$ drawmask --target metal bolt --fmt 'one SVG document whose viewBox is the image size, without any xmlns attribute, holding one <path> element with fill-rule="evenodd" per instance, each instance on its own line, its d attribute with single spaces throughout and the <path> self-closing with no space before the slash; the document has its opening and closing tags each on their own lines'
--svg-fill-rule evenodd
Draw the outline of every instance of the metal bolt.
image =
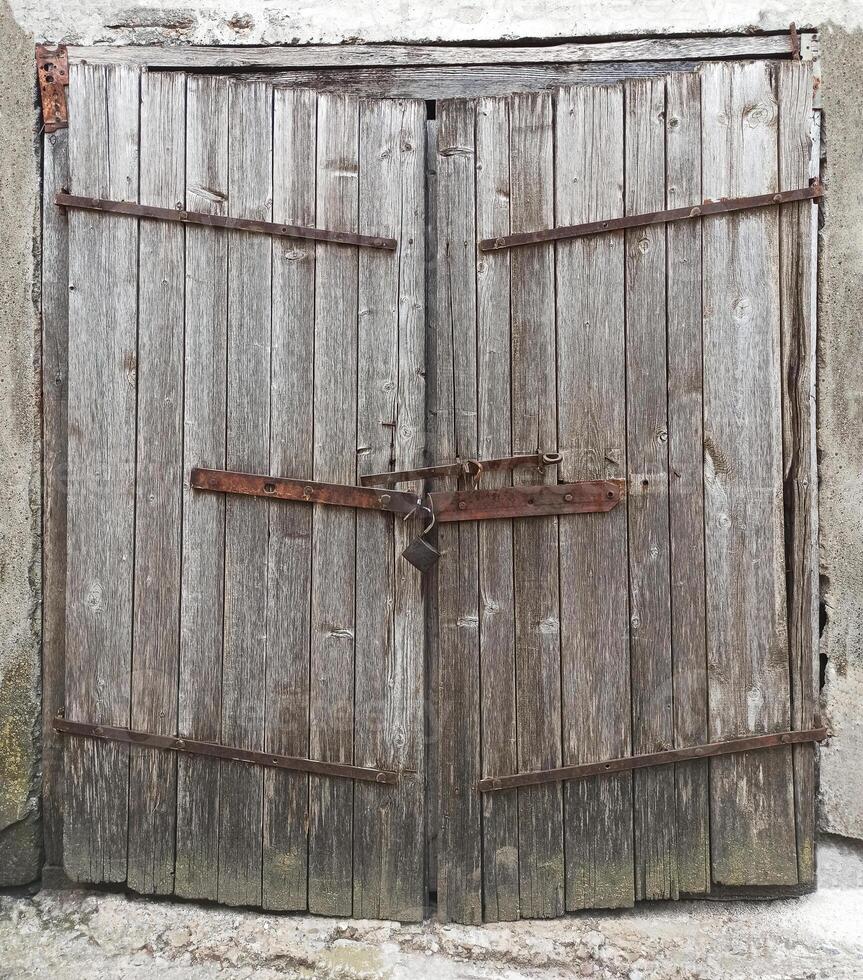
<svg viewBox="0 0 863 980">
<path fill-rule="evenodd" d="M 573 501 L 573 495 L 572 493 L 568 493 L 564 495 L 564 501 L 569 503 Z"/>
<path fill-rule="evenodd" d="M 100 736 L 104 734 L 104 731 L 102 727 L 95 727 L 93 730 L 93 734 L 96 736 Z"/>
<path fill-rule="evenodd" d="M 391 496 L 388 494 L 382 494 L 379 499 L 381 506 L 389 504 L 391 500 Z"/>
<path fill-rule="evenodd" d="M 271 483 L 266 483 L 263 488 L 266 493 L 274 493 L 276 488 L 275 484 Z"/>
<path fill-rule="evenodd" d="M 463 511 L 467 508 L 467 504 L 466 501 L 461 500 L 463 501 L 459 501 L 458 505 L 458 509 Z"/>
</svg>

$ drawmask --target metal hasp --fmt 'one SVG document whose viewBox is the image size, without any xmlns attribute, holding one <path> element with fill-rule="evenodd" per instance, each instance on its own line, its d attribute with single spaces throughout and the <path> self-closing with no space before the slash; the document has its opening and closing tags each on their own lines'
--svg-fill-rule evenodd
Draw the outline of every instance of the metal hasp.
<svg viewBox="0 0 863 980">
<path fill-rule="evenodd" d="M 573 239 L 609 232 L 759 208 L 806 200 L 816 200 L 824 196 L 823 186 L 816 179 L 809 186 L 770 194 L 706 201 L 699 205 L 633 215 L 531 232 L 517 233 L 496 238 L 480 240 L 478 247 L 480 251 L 491 251 L 546 242 Z"/>
<path fill-rule="evenodd" d="M 190 477 L 190 486 L 200 490 L 265 497 L 316 504 L 323 504 L 406 514 L 411 513 L 419 507 L 417 495 L 402 491 L 385 491 L 357 486 L 327 483 L 203 468 L 193 468 Z"/>
<path fill-rule="evenodd" d="M 226 216 L 117 201 L 58 193 L 55 197 L 55 204 L 61 207 L 79 209 L 114 214 L 264 234 L 279 237 L 301 238 L 330 243 L 352 245 L 391 251 L 397 249 L 397 241 L 391 238 L 269 222 L 260 220 Z"/>
<path fill-rule="evenodd" d="M 479 780 L 478 787 L 481 793 L 568 780 L 575 780 L 594 776 L 676 763 L 691 760 L 766 749 L 778 746 L 824 741 L 830 734 L 826 727 L 820 726 L 810 730 L 796 730 L 743 737 L 717 742 L 597 762 L 495 777 L 487 777 Z"/>
<path fill-rule="evenodd" d="M 359 479 L 363 486 L 389 486 L 420 479 L 429 479 L 464 476 L 478 479 L 485 472 L 509 470 L 525 466 L 534 466 L 539 470 L 562 462 L 563 454 L 556 452 L 538 453 L 490 459 L 471 459 L 409 470 L 364 475 Z"/>
<path fill-rule="evenodd" d="M 55 47 L 39 44 L 36 48 L 36 62 L 44 129 L 47 134 L 68 127 L 68 112 L 66 91 L 69 81 L 67 50 L 65 46 L 59 45 Z"/>
<path fill-rule="evenodd" d="M 386 784 L 395 784 L 399 782 L 398 772 L 293 757 L 174 736 L 161 735 L 118 727 L 71 721 L 59 716 L 53 722 L 54 731 L 64 734 L 125 743 L 183 753 L 241 762 L 271 768 L 304 772 L 362 781 Z"/>
<path fill-rule="evenodd" d="M 566 484 L 506 487 L 494 489 L 434 493 L 426 496 L 431 499 L 436 520 L 441 523 L 506 518 L 516 518 L 585 513 L 599 513 L 611 511 L 619 504 L 625 493 L 625 480 L 602 480 L 598 481 L 583 481 Z"/>
</svg>

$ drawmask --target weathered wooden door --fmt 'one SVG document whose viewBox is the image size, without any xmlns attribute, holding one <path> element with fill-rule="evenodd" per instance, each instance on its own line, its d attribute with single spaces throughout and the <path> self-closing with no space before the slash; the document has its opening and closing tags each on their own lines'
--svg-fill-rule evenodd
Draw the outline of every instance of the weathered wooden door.
<svg viewBox="0 0 863 980">
<path fill-rule="evenodd" d="M 327 762 L 398 771 L 397 785 L 287 771 L 92 738 L 68 739 L 65 865 L 73 879 L 128 882 L 136 890 L 272 908 L 415 919 L 423 913 L 423 623 L 420 575 L 398 556 L 408 531 L 394 516 L 214 496 L 188 490 L 189 470 L 200 465 L 354 484 L 359 467 L 413 466 L 422 459 L 424 396 L 424 103 L 369 101 L 211 78 L 78 65 L 69 89 L 72 194 L 397 238 L 395 252 L 70 209 L 69 559 L 66 715 L 71 719 Z"/>
<path fill-rule="evenodd" d="M 813 725 L 810 400 L 812 203 L 808 202 L 484 251 L 482 240 L 807 186 L 810 172 L 811 76 L 800 64 L 707 64 L 701 71 L 606 86 L 443 103 L 438 106 L 438 297 L 431 363 L 436 366 L 430 444 L 435 457 L 484 457 L 555 448 L 563 454 L 557 480 L 626 478 L 628 501 L 608 513 L 451 525 L 440 531 L 439 620 L 440 809 L 438 899 L 441 914 L 464 922 L 560 914 L 564 911 L 735 889 L 812 886 L 814 747 L 804 744 L 583 778 L 529 779 L 516 788 L 476 793 L 479 781 Z"/>
<path fill-rule="evenodd" d="M 70 89 L 71 195 L 180 212 L 119 214 L 89 201 L 69 205 L 69 508 L 67 617 L 65 869 L 77 881 L 126 881 L 137 891 L 330 914 L 418 919 L 435 891 L 441 917 L 469 922 L 544 916 L 653 898 L 809 888 L 813 883 L 814 747 L 801 737 L 815 726 L 812 683 L 811 200 L 773 201 L 774 194 L 808 187 L 812 77 L 801 63 L 708 63 L 700 71 L 529 94 L 438 103 L 432 122 L 422 101 L 362 99 L 250 81 L 83 65 L 73 67 Z M 189 486 L 194 467 L 353 486 L 366 474 L 539 452 L 563 454 L 558 465 L 484 473 L 481 488 L 619 480 L 627 491 L 601 512 L 439 521 L 440 564 L 425 576 L 400 557 L 422 517 L 316 504 L 211 493 Z M 654 219 L 585 236 L 553 230 L 756 194 L 768 199 L 727 213 Z M 770 748 L 679 759 L 668 754 L 754 736 L 778 742 Z M 429 510 L 452 479 L 408 487 Z M 229 225 L 235 218 L 271 224 L 252 231 Z"/>
</svg>

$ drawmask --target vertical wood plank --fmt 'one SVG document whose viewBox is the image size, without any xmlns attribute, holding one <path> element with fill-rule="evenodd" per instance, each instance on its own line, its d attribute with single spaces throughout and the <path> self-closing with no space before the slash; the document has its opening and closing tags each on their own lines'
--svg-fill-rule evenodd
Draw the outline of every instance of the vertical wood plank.
<svg viewBox="0 0 863 980">
<path fill-rule="evenodd" d="M 311 613 L 311 651 L 310 724 L 312 758 L 349 764 L 353 757 L 354 715 L 355 573 L 356 513 L 348 510 L 316 506 L 313 521 L 313 556 Z M 356 477 L 357 250 L 320 242 L 316 245 L 314 423 L 314 480 L 354 484 Z M 314 776 L 310 778 L 309 909 L 320 914 L 351 915 L 352 909 L 353 784 L 346 780 Z M 356 232 L 358 221 L 358 101 L 350 97 L 329 94 L 318 96 L 317 157 L 317 221 L 321 227 Z"/>
<path fill-rule="evenodd" d="M 179 654 L 179 617 L 183 435 L 184 228 L 165 222 L 142 222 L 140 229 L 138 353 L 137 471 L 135 519 L 135 599 L 133 637 L 131 724 L 134 729 L 162 734 L 176 734 Z M 176 819 L 176 758 L 170 753 L 139 746 L 130 748 L 129 833 L 128 886 L 142 893 L 170 894 L 174 887 Z M 141 123 L 140 200 L 143 204 L 172 208 L 185 201 L 185 76 L 178 73 L 150 73 L 141 77 Z"/>
<path fill-rule="evenodd" d="M 481 704 L 482 774 L 489 777 L 518 771 L 516 727 L 514 590 L 512 521 L 496 520 L 479 523 Z M 512 454 L 510 375 L 510 259 L 508 250 L 481 254 L 477 263 L 477 322 L 478 454 L 481 459 Z M 476 111 L 476 218 L 478 239 L 510 234 L 509 104 L 506 99 L 480 99 Z M 483 794 L 483 900 L 485 921 L 516 920 L 519 916 L 518 837 L 518 792 Z M 508 473 L 490 473 L 481 481 L 484 488 L 501 487 L 512 483 Z"/>
<path fill-rule="evenodd" d="M 221 495 L 194 492 L 186 482 L 192 466 L 225 467 L 228 235 L 217 229 L 191 226 L 186 229 L 183 504 L 182 523 L 182 578 L 180 624 L 180 675 L 178 709 L 178 734 L 201 740 L 221 741 L 225 498 Z M 218 893 L 219 810 L 219 760 L 179 756 L 177 762 L 177 825 L 175 893 L 184 897 L 216 900 Z M 187 81 L 186 158 L 186 209 L 227 215 L 228 211 L 228 81 L 208 76 L 190 76 Z"/>
<path fill-rule="evenodd" d="M 267 625 L 269 504 L 264 500 L 230 497 L 226 501 L 225 532 L 224 639 L 222 673 L 222 737 L 226 744 L 262 751 L 264 738 Z M 228 287 L 226 468 L 249 472 L 267 472 L 269 465 L 271 298 L 272 242 L 264 236 L 232 231 L 229 240 Z M 259 768 L 232 761 L 220 763 L 219 901 L 231 905 L 256 905 L 261 903 L 263 774 Z M 272 87 L 266 84 L 241 82 L 229 86 L 229 215 L 270 221 L 272 210 Z"/>
<path fill-rule="evenodd" d="M 354 759 L 357 765 L 394 768 L 402 773 L 398 786 L 355 784 L 353 912 L 355 916 L 421 921 L 424 905 L 423 880 L 423 616 L 420 572 L 399 556 L 417 527 L 378 513 L 357 511 L 357 589 Z M 419 464 L 424 450 L 424 266 L 424 159 L 425 111 L 423 103 L 395 101 L 361 102 L 359 118 L 360 171 L 359 194 L 359 232 L 394 236 L 399 244 L 397 254 L 360 250 L 358 280 L 357 437 L 356 452 L 360 468 L 366 472 Z"/>
<path fill-rule="evenodd" d="M 64 763 L 62 738 L 53 729 L 53 719 L 65 704 L 65 638 L 67 451 L 68 386 L 68 310 L 69 298 L 68 227 L 66 211 L 53 205 L 54 194 L 69 187 L 68 129 L 44 136 L 43 148 L 42 272 L 41 277 L 42 346 L 43 473 L 43 553 L 42 576 L 43 600 L 42 640 L 43 650 L 42 679 L 42 794 L 45 868 L 60 868 L 63 860 Z"/>
<path fill-rule="evenodd" d="M 711 739 L 778 730 L 789 726 L 789 657 L 786 619 L 782 497 L 782 452 L 778 219 L 777 209 L 762 209 L 703 222 L 704 312 L 705 528 L 708 657 Z M 797 871 L 791 750 L 786 747 L 711 761 L 711 853 L 713 882 L 728 886 L 797 884 Z M 763 63 L 706 65 L 702 70 L 702 193 L 713 199 L 777 191 L 777 118 L 773 67 Z"/>
<path fill-rule="evenodd" d="M 788 617 L 792 703 L 791 722 L 793 728 L 811 728 L 817 708 L 814 662 L 816 644 L 818 571 L 814 558 L 817 546 L 817 525 L 813 519 L 816 506 L 817 472 L 812 446 L 814 407 L 812 384 L 815 353 L 813 345 L 813 249 L 815 205 L 808 201 L 782 207 L 779 228 L 783 435 L 783 474 L 787 563 Z M 810 64 L 784 62 L 778 69 L 779 139 L 779 190 L 805 186 L 810 176 L 812 154 L 812 101 L 813 83 Z M 815 885 L 815 745 L 794 746 L 793 751 L 798 877 L 800 885 Z"/>
<path fill-rule="evenodd" d="M 306 758 L 309 751 L 308 704 L 312 509 L 305 505 L 277 504 L 270 506 L 267 626 L 267 675 L 266 750 Z M 307 239 L 278 239 L 273 244 L 271 423 L 270 472 L 299 478 L 313 472 L 313 402 L 310 396 L 314 372 L 315 244 Z M 308 775 L 268 770 L 264 774 L 263 906 L 283 910 L 303 910 L 307 903 L 307 842 Z M 315 225 L 315 156 L 317 99 L 313 91 L 274 89 L 274 158 L 273 221 L 304 225 Z"/>
<path fill-rule="evenodd" d="M 702 386 L 701 228 L 698 222 L 678 222 L 667 225 L 667 308 L 669 505 L 674 714 L 675 746 L 702 744 L 707 741 L 707 667 L 705 641 L 705 619 Z M 665 143 L 666 147 L 666 208 L 701 204 L 701 128 L 700 75 L 683 73 L 666 77 Z M 709 762 L 700 759 L 675 766 L 678 877 L 680 893 L 701 894 L 710 890 L 709 827 Z"/>
<path fill-rule="evenodd" d="M 554 518 L 517 519 L 513 523 L 518 762 L 522 770 L 553 768 L 561 764 L 561 685 L 558 548 L 558 520 Z M 516 454 L 553 448 L 557 443 L 554 250 L 545 245 L 515 249 L 510 259 L 512 448 Z M 520 912 L 524 917 L 553 917 L 564 912 L 564 862 L 561 784 L 551 784 L 518 789 Z M 515 233 L 554 225 L 553 169 L 553 113 L 550 93 L 514 95 L 510 102 L 511 229 Z M 515 483 L 536 482 L 537 474 L 519 469 L 513 473 Z M 543 474 L 546 482 L 555 481 L 553 469 Z"/>
<path fill-rule="evenodd" d="M 80 212 L 69 215 L 70 294 L 69 309 L 69 433 L 68 554 L 74 557 L 68 567 L 66 616 L 67 638 L 66 707 L 69 718 L 122 726 L 129 725 L 134 545 L 135 439 L 138 226 L 135 220 Z M 72 193 L 130 201 L 138 200 L 138 70 L 75 66 L 70 74 L 70 168 Z M 123 881 L 127 874 L 128 746 L 71 738 L 67 747 L 66 807 L 64 833 L 64 865 L 70 878 L 85 881 Z"/>
<path fill-rule="evenodd" d="M 674 737 L 670 591 L 666 337 L 665 227 L 654 226 L 626 232 L 626 374 L 630 616 L 633 728 L 633 750 L 636 754 L 673 748 Z M 668 766 L 634 772 L 635 869 L 637 899 L 676 898 L 678 893 L 676 858 L 675 821 L 667 818 L 675 808 L 674 770 Z M 665 197 L 664 79 L 632 81 L 625 86 L 626 169 L 625 198 L 626 213 L 640 213 L 663 209 Z"/>
<path fill-rule="evenodd" d="M 475 785 L 480 775 L 479 658 L 478 531 L 473 522 L 447 524 L 439 529 L 438 545 L 443 555 L 437 567 L 439 668 L 438 675 L 439 763 L 438 914 L 441 919 L 477 924 L 482 920 L 481 805 Z M 436 459 L 446 460 L 477 456 L 476 403 L 476 233 L 475 210 L 475 103 L 452 100 L 438 104 L 438 272 L 436 375 Z M 448 490 L 455 481 L 441 482 Z"/>
<path fill-rule="evenodd" d="M 439 817 L 439 722 L 437 697 L 438 685 L 438 581 L 436 566 L 424 575 L 424 600 L 426 662 L 425 732 L 426 898 L 428 906 L 437 894 L 438 867 L 437 852 Z M 438 210 L 437 187 L 437 119 L 427 119 L 425 134 L 426 172 L 425 201 L 426 208 L 425 223 L 426 266 L 425 277 L 426 326 L 425 337 L 425 413 L 426 463 L 437 458 L 438 444 L 438 376 L 437 369 L 438 351 L 444 339 L 439 336 L 439 322 L 437 316 L 437 232 Z M 430 539 L 437 543 L 437 529 L 431 529 Z"/>
<path fill-rule="evenodd" d="M 620 506 L 608 514 L 567 516 L 560 518 L 561 617 L 563 724 L 563 761 L 565 765 L 599 761 L 631 753 L 631 739 L 626 506 Z M 557 471 L 560 480 L 622 478 L 626 472 L 625 355 L 624 296 L 624 235 L 616 233 L 557 244 L 556 267 L 559 450 L 565 455 Z M 623 134 L 623 88 L 619 87 L 572 87 L 556 94 L 556 222 L 563 224 L 617 217 L 623 214 L 624 147 Z M 625 774 L 569 782 L 564 786 L 566 845 L 566 909 L 631 906 L 634 902 L 632 803 L 632 776 Z"/>
</svg>

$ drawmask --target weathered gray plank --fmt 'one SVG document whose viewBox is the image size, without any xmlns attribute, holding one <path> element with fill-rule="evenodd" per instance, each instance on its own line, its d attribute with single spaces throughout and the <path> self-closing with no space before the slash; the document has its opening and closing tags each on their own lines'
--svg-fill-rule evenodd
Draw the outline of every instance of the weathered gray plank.
<svg viewBox="0 0 863 980">
<path fill-rule="evenodd" d="M 312 510 L 308 506 L 276 503 L 270 506 L 266 684 L 266 750 L 308 758 L 309 653 Z M 284 239 L 273 243 L 273 266 L 270 473 L 302 477 L 313 472 L 313 404 L 309 396 L 314 360 L 315 245 L 311 241 Z M 268 770 L 264 775 L 263 904 L 270 909 L 301 910 L 307 905 L 307 841 L 308 775 Z M 315 159 L 317 98 L 311 91 L 274 91 L 274 152 L 273 221 L 315 226 Z"/>
<path fill-rule="evenodd" d="M 779 730 L 789 725 L 789 659 L 786 620 L 782 498 L 782 463 L 778 219 L 774 208 L 709 220 L 703 223 L 705 530 L 710 739 Z M 711 853 L 713 882 L 728 886 L 797 884 L 792 770 L 790 748 L 712 761 L 711 765 Z M 767 63 L 708 65 L 702 73 L 702 194 L 712 198 L 773 192 L 778 188 L 776 104 L 773 69 Z"/>
<path fill-rule="evenodd" d="M 707 742 L 707 667 L 705 641 L 705 619 L 702 386 L 701 227 L 695 222 L 678 222 L 666 226 L 667 262 L 668 458 L 672 633 L 674 680 L 674 734 L 676 747 Z M 671 208 L 701 203 L 701 126 L 700 75 L 682 74 L 666 78 L 665 144 L 666 148 L 666 207 Z M 709 823 L 709 762 L 693 761 L 675 766 L 678 883 L 681 894 L 702 894 L 710 890 Z"/>
<path fill-rule="evenodd" d="M 563 764 L 579 764 L 631 753 L 631 736 L 626 507 L 620 506 L 608 514 L 571 516 L 560 518 L 561 617 L 563 724 Z M 621 478 L 626 470 L 625 368 L 624 281 L 624 234 L 616 233 L 556 245 L 558 346 L 558 446 L 565 456 L 557 472 L 560 480 Z M 574 223 L 623 215 L 624 146 L 623 141 L 623 88 L 618 86 L 566 89 L 557 93 L 555 182 L 557 223 Z M 632 779 L 629 773 L 572 782 L 565 785 L 566 909 L 630 906 L 634 902 L 633 879 Z"/>
<path fill-rule="evenodd" d="M 354 511 L 316 506 L 313 521 L 313 554 L 311 611 L 310 757 L 349 764 L 353 756 L 354 710 L 355 580 L 356 516 Z M 357 249 L 318 242 L 316 247 L 314 421 L 314 479 L 330 482 L 355 483 L 356 474 Z M 312 776 L 310 782 L 308 902 L 310 911 L 333 915 L 352 914 L 352 858 L 353 786 L 346 780 Z M 350 97 L 323 95 L 318 98 L 317 155 L 317 221 L 323 226 L 346 231 L 358 230 L 358 101 Z"/>
<path fill-rule="evenodd" d="M 481 521 L 479 528 L 480 623 L 482 751 L 482 776 L 491 776 L 517 772 L 518 764 L 516 731 L 514 589 L 512 521 Z M 483 459 L 512 454 L 510 372 L 510 261 L 508 251 L 484 254 L 477 261 L 477 328 L 478 456 Z M 476 219 L 478 239 L 510 234 L 509 104 L 505 99 L 482 99 L 476 109 Z M 518 841 L 518 794 L 510 792 L 483 795 L 483 904 L 485 921 L 516 920 L 519 916 Z M 486 488 L 511 484 L 511 473 L 489 473 L 481 483 Z"/>
<path fill-rule="evenodd" d="M 68 369 L 68 226 L 65 210 L 50 204 L 57 192 L 69 187 L 68 129 L 44 136 L 43 154 L 42 270 L 41 275 L 42 349 L 43 475 L 43 552 L 42 575 L 43 603 L 42 638 L 42 803 L 45 867 L 54 869 L 62 867 L 64 786 L 63 738 L 53 731 L 53 719 L 65 704 L 65 623 Z"/>
<path fill-rule="evenodd" d="M 522 64 L 588 61 L 701 59 L 723 57 L 758 57 L 793 54 L 790 34 L 767 36 L 721 36 L 690 38 L 658 38 L 558 44 L 523 47 L 514 46 L 366 45 L 293 45 L 273 47 L 226 47 L 155 46 L 144 48 L 132 46 L 69 46 L 69 62 L 140 64 L 150 68 L 287 67 L 498 64 Z"/>
<path fill-rule="evenodd" d="M 399 556 L 418 526 L 370 512 L 357 512 L 357 592 L 355 714 L 355 763 L 398 770 L 403 774 L 396 786 L 354 785 L 354 916 L 421 920 L 424 906 L 423 881 L 423 616 L 420 572 Z M 420 465 L 424 446 L 424 186 L 425 104 L 392 100 L 362 103 L 359 120 L 360 167 L 359 226 L 361 233 L 373 228 L 399 241 L 398 253 L 359 251 L 358 305 L 357 456 L 361 471 L 378 472 L 394 465 Z"/>
<path fill-rule="evenodd" d="M 221 495 L 196 493 L 186 483 L 192 466 L 225 467 L 225 448 L 228 237 L 223 231 L 202 227 L 186 228 L 186 278 L 182 562 L 178 734 L 209 741 L 221 741 L 225 499 Z M 219 761 L 200 758 L 178 757 L 176 871 L 174 892 L 184 897 L 216 900 L 218 893 L 219 808 Z M 225 80 L 193 75 L 187 81 L 186 168 L 186 207 L 191 210 L 228 214 L 228 84 Z"/>
<path fill-rule="evenodd" d="M 564 64 L 405 67 L 385 68 L 326 68 L 285 71 L 243 71 L 240 77 L 271 82 L 279 86 L 308 87 L 314 90 L 381 98 L 416 98 L 428 100 L 506 96 L 519 92 L 549 90 L 565 85 L 587 85 L 610 84 L 626 78 L 659 76 L 672 72 L 698 70 L 698 61 L 631 61 Z"/>
<path fill-rule="evenodd" d="M 817 646 L 818 601 L 817 526 L 814 517 L 817 476 L 812 440 L 815 407 L 812 386 L 815 358 L 813 320 L 813 213 L 818 209 L 810 202 L 782 207 L 779 228 L 781 333 L 782 343 L 783 476 L 786 527 L 788 614 L 792 704 L 791 721 L 793 728 L 811 728 L 817 708 L 814 662 Z M 778 69 L 779 141 L 779 190 L 804 186 L 811 175 L 812 143 L 811 137 L 813 84 L 811 64 L 790 63 Z M 793 747 L 798 874 L 799 884 L 813 886 L 815 881 L 815 745 Z"/>
<path fill-rule="evenodd" d="M 138 340 L 138 390 L 133 639 L 131 725 L 134 729 L 168 735 L 176 733 L 179 656 L 179 617 L 183 443 L 184 229 L 166 222 L 142 222 L 139 233 Z M 128 884 L 142 893 L 170 894 L 174 887 L 176 800 L 176 760 L 171 753 L 137 746 L 130 749 Z M 140 129 L 140 203 L 172 208 L 185 201 L 185 78 L 183 74 L 145 74 L 141 80 Z"/>
<path fill-rule="evenodd" d="M 653 226 L 626 232 L 626 372 L 630 633 L 634 754 L 673 748 L 674 742 L 670 593 L 666 351 L 666 298 L 665 227 Z M 633 774 L 636 899 L 677 898 L 675 822 L 667 817 L 675 808 L 674 770 L 662 767 Z M 625 87 L 625 212 L 631 214 L 660 210 L 665 206 L 664 85 L 663 80 L 628 82 Z"/>
<path fill-rule="evenodd" d="M 66 711 L 72 719 L 127 726 L 129 717 L 133 585 L 137 291 L 137 222 L 76 213 L 69 216 L 69 426 L 68 553 L 66 619 L 67 636 Z M 71 71 L 70 175 L 73 192 L 135 201 L 138 189 L 138 71 L 121 68 L 81 68 Z M 127 873 L 128 747 L 85 739 L 69 739 L 66 752 L 66 806 L 64 832 L 64 866 L 70 878 L 86 881 L 123 881 Z"/>
<path fill-rule="evenodd" d="M 426 662 L 425 775 L 426 900 L 430 903 L 431 894 L 437 892 L 439 807 L 438 800 L 439 773 L 438 656 L 439 637 L 437 570 L 435 566 L 425 575 L 424 596 Z M 428 119 L 425 132 L 426 174 L 425 197 L 425 231 L 426 253 L 425 289 L 426 319 L 425 344 L 425 434 L 426 444 L 425 463 L 435 458 L 438 444 L 438 390 L 437 353 L 444 339 L 439 335 L 439 322 L 436 314 L 437 294 L 437 119 Z M 437 543 L 437 528 L 430 531 L 430 539 Z"/>
<path fill-rule="evenodd" d="M 552 768 L 561 765 L 561 683 L 557 517 L 537 519 L 518 519 L 513 522 L 513 542 L 518 763 L 521 770 Z M 516 249 L 510 258 L 512 447 L 515 454 L 553 448 L 557 440 L 554 272 L 554 251 L 545 245 Z M 515 95 L 510 101 L 510 223 L 514 233 L 553 225 L 554 209 L 552 100 L 549 93 Z M 526 917 L 553 917 L 564 912 L 564 859 L 561 786 L 552 784 L 518 789 L 520 913 Z M 513 472 L 514 483 L 537 483 L 537 474 L 526 469 Z M 554 470 L 544 472 L 543 481 L 554 482 Z"/>
<path fill-rule="evenodd" d="M 481 807 L 476 785 L 480 776 L 478 535 L 476 525 L 471 522 L 440 527 L 438 541 L 442 556 L 437 569 L 439 667 L 438 672 L 439 767 L 438 912 L 440 919 L 474 923 L 482 922 Z M 456 101 L 438 105 L 438 192 L 436 372 L 434 457 L 443 460 L 477 455 L 476 404 L 476 253 L 475 196 L 475 104 Z"/>
<path fill-rule="evenodd" d="M 269 505 L 265 500 L 228 497 L 226 502 L 225 529 L 224 637 L 222 673 L 222 738 L 227 745 L 263 750 L 267 627 Z M 228 285 L 226 467 L 247 472 L 269 471 L 270 343 L 272 241 L 249 233 L 231 232 L 229 236 Z M 225 761 L 221 762 L 218 901 L 233 905 L 261 904 L 263 773 L 256 767 Z M 272 89 L 268 85 L 235 83 L 229 87 L 229 215 L 270 221 L 272 210 Z"/>
</svg>

